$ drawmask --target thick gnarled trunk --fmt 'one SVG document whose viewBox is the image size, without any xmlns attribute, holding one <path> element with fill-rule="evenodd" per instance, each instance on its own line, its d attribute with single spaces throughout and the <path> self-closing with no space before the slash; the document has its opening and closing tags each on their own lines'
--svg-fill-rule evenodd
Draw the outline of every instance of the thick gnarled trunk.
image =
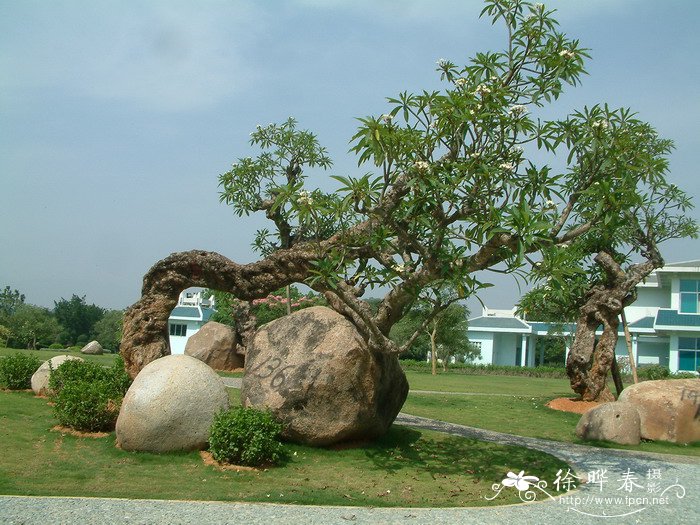
<svg viewBox="0 0 700 525">
<path fill-rule="evenodd" d="M 587 295 L 586 301 L 579 311 L 579 315 L 574 343 L 567 359 L 566 367 L 572 389 L 586 401 L 611 401 L 615 399 L 607 385 L 607 376 L 615 359 L 615 349 L 618 338 L 619 319 L 624 307 L 632 303 L 636 298 L 636 286 L 656 268 L 663 266 L 663 260 L 657 250 L 652 250 L 646 262 L 630 266 L 627 270 L 623 270 L 610 254 L 604 251 L 597 254 L 595 260 L 604 270 L 607 278 L 605 284 L 594 286 Z M 602 334 L 596 341 L 596 332 L 602 325 Z"/>
</svg>

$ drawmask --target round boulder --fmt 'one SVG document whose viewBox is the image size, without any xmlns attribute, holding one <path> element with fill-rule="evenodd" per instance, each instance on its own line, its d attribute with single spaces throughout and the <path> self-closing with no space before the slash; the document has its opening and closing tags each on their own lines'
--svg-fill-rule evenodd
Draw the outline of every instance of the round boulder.
<svg viewBox="0 0 700 525">
<path fill-rule="evenodd" d="M 662 380 L 644 381 L 625 388 L 619 397 L 619 401 L 625 401 L 635 406 L 639 413 L 641 422 L 641 435 L 643 439 L 667 441 L 677 443 L 688 443 L 700 440 L 700 379 L 674 379 L 672 380 Z"/>
<path fill-rule="evenodd" d="M 602 404 L 585 412 L 576 427 L 576 435 L 580 438 L 587 440 L 603 440 L 623 444 L 638 445 L 640 441 L 640 417 L 638 411 L 632 404 L 623 402 L 612 402 Z"/>
<path fill-rule="evenodd" d="M 209 321 L 200 330 L 188 339 L 185 349 L 184 354 L 191 356 L 205 363 L 215 370 L 231 371 L 243 367 L 244 360 L 237 352 L 237 340 L 235 331 L 229 326 L 217 322 Z"/>
<path fill-rule="evenodd" d="M 343 316 L 326 307 L 314 307 L 301 310 L 262 326 L 247 349 L 241 397 L 245 407 L 269 408 L 284 426 L 283 437 L 292 441 L 313 445 L 322 446 L 348 440 L 366 440 L 381 436 L 388 430 L 406 399 L 408 391 L 408 383 L 396 357 L 370 351 L 354 325 Z"/>
<path fill-rule="evenodd" d="M 80 350 L 81 353 L 91 355 L 100 355 L 104 353 L 103 349 L 99 342 L 95 341 L 91 341 Z"/>
<path fill-rule="evenodd" d="M 43 363 L 32 376 L 31 381 L 31 385 L 33 392 L 37 395 L 47 395 L 49 388 L 49 382 L 51 371 L 57 369 L 64 361 L 73 360 L 83 361 L 81 357 L 66 355 L 59 355 L 48 360 Z"/>
<path fill-rule="evenodd" d="M 183 355 L 170 355 L 153 361 L 141 370 L 124 397 L 116 425 L 116 444 L 125 450 L 159 452 L 202 449 L 206 447 L 212 422 L 216 413 L 229 408 L 229 400 L 226 388 L 219 376 L 207 365 L 192 357 Z"/>
</svg>

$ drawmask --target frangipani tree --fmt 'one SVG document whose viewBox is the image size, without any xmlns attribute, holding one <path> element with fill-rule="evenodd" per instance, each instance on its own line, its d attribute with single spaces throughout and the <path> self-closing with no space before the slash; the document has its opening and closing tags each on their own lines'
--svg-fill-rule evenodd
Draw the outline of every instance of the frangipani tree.
<svg viewBox="0 0 700 525">
<path fill-rule="evenodd" d="M 553 14 L 542 5 L 518 0 L 487 0 L 482 14 L 507 27 L 508 37 L 504 51 L 479 53 L 464 67 L 441 59 L 437 68 L 443 82 L 442 91 L 401 94 L 388 100 L 387 113 L 360 119 L 360 127 L 352 139 L 352 149 L 370 172 L 362 176 L 332 177 L 340 184 L 333 195 L 308 187 L 305 170 L 312 167 L 331 168 L 331 162 L 313 134 L 298 130 L 294 121 L 257 128 L 251 142 L 262 149 L 256 158 L 240 158 L 221 179 L 222 197 L 239 214 L 261 212 L 274 223 L 275 231 L 259 231 L 254 243 L 267 254 L 259 261 L 242 266 L 212 252 L 197 251 L 174 254 L 155 265 L 145 276 L 142 299 L 127 311 L 122 348 L 128 368 L 133 375 L 146 363 L 168 353 L 167 318 L 182 288 L 200 286 L 229 292 L 241 300 L 253 300 L 292 283 L 303 283 L 324 294 L 330 306 L 352 320 L 372 351 L 396 355 L 408 348 L 415 338 L 399 346 L 388 337 L 391 328 L 421 296 L 433 301 L 435 316 L 455 300 L 469 296 L 489 284 L 475 277 L 476 271 L 498 267 L 503 272 L 522 268 L 527 254 L 553 252 L 618 215 L 628 203 L 628 196 L 612 197 L 608 182 L 618 168 L 608 160 L 619 154 L 619 137 L 627 136 L 630 119 L 628 112 L 596 107 L 561 121 L 539 121 L 533 113 L 559 96 L 565 85 L 576 85 L 583 74 L 587 51 L 558 30 Z M 537 148 L 569 157 L 562 174 L 529 160 L 527 152 Z M 388 289 L 375 312 L 362 297 L 368 289 Z M 642 172 L 629 168 L 626 188 L 644 180 Z M 638 162 L 630 151 L 629 163 Z"/>
</svg>

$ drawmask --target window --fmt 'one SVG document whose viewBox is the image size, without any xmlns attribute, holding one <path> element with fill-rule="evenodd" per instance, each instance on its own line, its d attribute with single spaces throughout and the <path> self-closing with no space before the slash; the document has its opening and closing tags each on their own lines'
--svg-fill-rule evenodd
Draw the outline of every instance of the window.
<svg viewBox="0 0 700 525">
<path fill-rule="evenodd" d="M 169 331 L 170 335 L 173 336 L 186 336 L 187 329 L 187 325 L 185 324 L 170 324 Z"/>
<path fill-rule="evenodd" d="M 678 367 L 679 371 L 696 371 L 700 366 L 700 339 L 696 338 L 679 337 L 679 365 Z"/>
<path fill-rule="evenodd" d="M 680 313 L 700 313 L 699 303 L 700 299 L 700 280 L 680 280 Z"/>
</svg>

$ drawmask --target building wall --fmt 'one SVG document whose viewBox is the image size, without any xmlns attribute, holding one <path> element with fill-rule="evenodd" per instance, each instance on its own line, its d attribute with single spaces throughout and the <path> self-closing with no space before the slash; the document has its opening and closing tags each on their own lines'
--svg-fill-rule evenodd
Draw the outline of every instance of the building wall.
<svg viewBox="0 0 700 525">
<path fill-rule="evenodd" d="M 639 366 L 650 365 L 660 365 L 668 367 L 669 365 L 669 341 L 655 341 L 650 339 L 646 340 L 639 339 L 637 346 L 637 363 Z"/>
<path fill-rule="evenodd" d="M 481 348 L 481 354 L 479 358 L 473 360 L 472 362 L 476 364 L 492 364 L 494 337 L 493 339 L 494 334 L 490 332 L 469 332 L 469 338 L 470 342 L 479 344 Z"/>
<path fill-rule="evenodd" d="M 497 365 L 516 366 L 521 364 L 516 362 L 516 349 L 520 344 L 521 334 L 501 333 L 494 333 L 494 347 L 493 364 Z"/>
<path fill-rule="evenodd" d="M 625 308 L 625 313 L 628 323 L 632 323 L 644 317 L 655 316 L 659 308 L 671 308 L 671 296 L 670 289 L 666 288 L 654 288 L 640 287 L 638 290 L 638 298 L 632 305 Z"/>
<path fill-rule="evenodd" d="M 170 335 L 169 338 L 171 354 L 184 354 L 186 344 L 188 339 L 193 335 L 198 332 L 202 325 L 199 321 L 170 320 L 169 324 L 187 324 L 186 336 L 178 336 Z"/>
</svg>

